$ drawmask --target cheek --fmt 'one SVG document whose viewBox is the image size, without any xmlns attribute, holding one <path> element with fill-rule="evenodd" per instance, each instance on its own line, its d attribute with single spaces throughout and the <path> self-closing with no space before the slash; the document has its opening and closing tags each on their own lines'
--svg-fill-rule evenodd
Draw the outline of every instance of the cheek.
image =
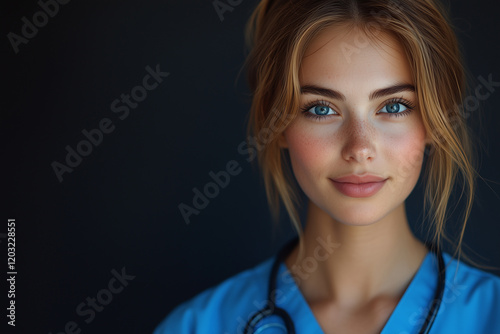
<svg viewBox="0 0 500 334">
<path fill-rule="evenodd" d="M 414 128 L 410 128 L 402 133 L 392 137 L 386 137 L 386 141 L 383 146 L 387 149 L 386 153 L 388 158 L 391 162 L 391 166 L 395 167 L 394 176 L 397 180 L 413 185 L 417 182 L 421 169 L 424 155 L 425 141 L 425 130 L 421 127 Z"/>
<path fill-rule="evenodd" d="M 335 156 L 333 152 L 335 140 L 334 136 L 325 134 L 321 130 L 300 126 L 293 126 L 293 125 L 285 131 L 285 137 L 287 142 L 293 169 L 298 179 L 303 175 L 312 174 L 322 174 L 327 168 L 333 160 Z"/>
</svg>

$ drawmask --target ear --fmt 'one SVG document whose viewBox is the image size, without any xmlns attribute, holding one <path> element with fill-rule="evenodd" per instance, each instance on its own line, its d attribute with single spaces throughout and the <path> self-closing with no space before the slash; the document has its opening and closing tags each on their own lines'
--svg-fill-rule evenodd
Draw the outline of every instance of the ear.
<svg viewBox="0 0 500 334">
<path fill-rule="evenodd" d="M 424 146 L 424 153 L 425 155 L 429 155 L 434 151 L 433 142 L 427 131 L 426 134 L 424 141 L 425 145 Z"/>
</svg>

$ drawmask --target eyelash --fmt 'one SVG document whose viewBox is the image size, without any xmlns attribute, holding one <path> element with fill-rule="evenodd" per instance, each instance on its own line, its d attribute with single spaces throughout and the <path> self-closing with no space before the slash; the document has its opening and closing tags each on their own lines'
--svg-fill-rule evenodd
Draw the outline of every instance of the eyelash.
<svg viewBox="0 0 500 334">
<path fill-rule="evenodd" d="M 317 100 L 307 104 L 301 108 L 301 111 L 304 115 L 306 117 L 312 118 L 319 121 L 324 120 L 330 116 L 335 116 L 333 115 L 315 115 L 309 112 L 312 107 L 319 106 L 325 106 L 329 108 L 334 109 L 330 103 L 326 101 L 322 100 Z M 384 102 L 383 107 L 387 106 L 389 104 L 393 104 L 397 103 L 401 104 L 408 109 L 404 111 L 399 113 L 385 113 L 390 117 L 398 117 L 407 116 L 415 109 L 415 105 L 409 101 L 405 99 L 401 98 L 393 98 Z"/>
</svg>

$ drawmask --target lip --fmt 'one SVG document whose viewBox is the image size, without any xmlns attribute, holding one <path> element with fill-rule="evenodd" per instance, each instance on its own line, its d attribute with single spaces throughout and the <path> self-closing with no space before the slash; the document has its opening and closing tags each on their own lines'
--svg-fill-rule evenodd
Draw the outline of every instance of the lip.
<svg viewBox="0 0 500 334">
<path fill-rule="evenodd" d="M 370 197 L 377 193 L 384 185 L 388 178 L 384 178 L 377 176 L 368 174 L 362 175 L 355 175 L 353 174 L 329 180 L 331 180 L 336 188 L 338 190 L 343 194 L 350 197 L 359 198 Z"/>
</svg>

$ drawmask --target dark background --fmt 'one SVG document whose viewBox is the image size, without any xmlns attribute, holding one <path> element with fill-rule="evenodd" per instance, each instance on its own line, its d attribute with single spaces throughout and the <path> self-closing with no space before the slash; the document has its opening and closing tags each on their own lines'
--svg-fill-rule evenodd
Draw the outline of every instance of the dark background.
<svg viewBox="0 0 500 334">
<path fill-rule="evenodd" d="M 69 321 L 74 321 L 83 333 L 150 333 L 174 306 L 222 280 L 271 256 L 293 234 L 285 216 L 279 228 L 273 226 L 258 171 L 236 148 L 245 140 L 246 115 L 250 104 L 244 73 L 238 76 L 245 57 L 243 27 L 257 1 L 244 0 L 220 19 L 210 0 L 138 2 L 140 1 L 72 1 L 59 7 L 59 12 L 15 53 L 7 37 L 9 31 L 21 35 L 22 17 L 32 18 L 40 9 L 36 1 L 1 2 L 2 54 L 2 78 L 1 119 L 3 188 L 0 233 L 7 233 L 7 218 L 16 218 L 16 333 L 61 333 Z M 484 122 L 480 135 L 483 146 L 477 197 L 465 240 L 474 252 L 468 252 L 482 264 L 500 267 L 500 195 L 500 131 L 500 86 L 472 116 Z M 500 81 L 498 8 L 490 8 L 492 2 L 482 1 L 453 1 L 451 8 L 472 78 L 492 76 L 494 81 Z M 178 207 L 181 202 L 192 206 L 193 188 L 201 189 L 210 179 L 209 172 L 223 170 L 229 160 L 236 160 L 243 170 L 188 224 L 184 223 Z M 51 166 L 54 161 L 64 163 L 67 144 L 74 149 L 84 137 L 81 131 L 96 129 L 103 118 L 109 118 L 115 127 L 88 156 L 59 182 Z M 122 120 L 110 108 L 111 102 L 142 83 L 146 66 L 155 67 L 171 74 Z M 77 306 L 107 288 L 115 270 L 119 272 L 123 269 L 135 278 L 86 324 L 87 317 L 76 314 Z M 419 236 L 421 189 L 417 189 L 411 196 L 418 205 L 407 206 L 411 222 Z M 1 265 L 0 295 L 6 296 L 6 265 Z M 6 264 L 7 240 L 0 235 L 2 262 Z M 1 322 L 5 326 L 7 301 L 3 296 Z"/>
</svg>

